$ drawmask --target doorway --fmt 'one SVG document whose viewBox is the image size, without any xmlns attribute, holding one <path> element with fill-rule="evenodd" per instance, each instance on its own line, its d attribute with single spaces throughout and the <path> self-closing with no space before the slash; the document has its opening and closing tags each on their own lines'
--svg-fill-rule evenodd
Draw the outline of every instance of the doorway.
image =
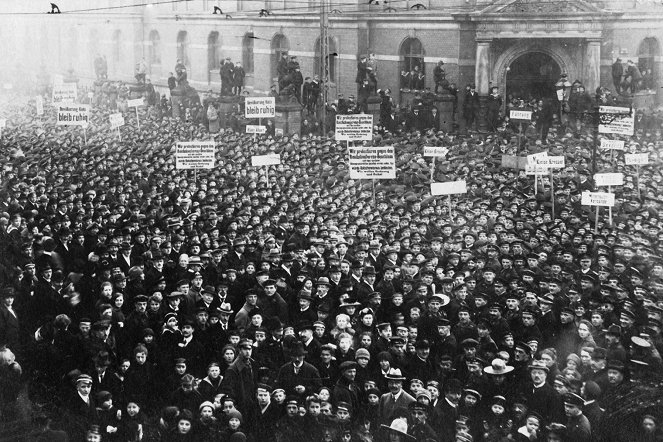
<svg viewBox="0 0 663 442">
<path fill-rule="evenodd" d="M 561 70 L 558 64 L 549 55 L 539 52 L 528 52 L 515 59 L 507 69 L 506 76 L 506 95 L 521 98 L 527 101 L 534 99 L 551 98 L 556 96 L 555 82 L 560 78 Z"/>
</svg>

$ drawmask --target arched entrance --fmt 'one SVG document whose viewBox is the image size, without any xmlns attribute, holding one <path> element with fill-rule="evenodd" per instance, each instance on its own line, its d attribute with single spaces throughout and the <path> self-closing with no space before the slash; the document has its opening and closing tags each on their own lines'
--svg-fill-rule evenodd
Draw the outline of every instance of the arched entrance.
<svg viewBox="0 0 663 442">
<path fill-rule="evenodd" d="M 505 79 L 507 96 L 511 96 L 528 100 L 533 98 L 538 99 L 548 97 L 554 97 L 556 93 L 554 85 L 559 78 L 562 72 L 558 63 L 549 55 L 542 52 L 527 52 L 514 60 L 506 69 Z"/>
</svg>

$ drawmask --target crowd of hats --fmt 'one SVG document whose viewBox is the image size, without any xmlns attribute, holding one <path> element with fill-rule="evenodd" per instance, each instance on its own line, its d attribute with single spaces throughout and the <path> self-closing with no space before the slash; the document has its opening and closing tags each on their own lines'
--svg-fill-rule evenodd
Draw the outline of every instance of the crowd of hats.
<svg viewBox="0 0 663 442">
<path fill-rule="evenodd" d="M 56 126 L 52 114 L 37 117 L 33 100 L 16 94 L 1 110 L 9 119 L 2 133 L 2 209 L 0 216 L 6 239 L 2 258 L 4 286 L 15 285 L 17 298 L 25 295 L 18 275 L 35 268 L 38 276 L 52 265 L 39 257 L 53 253 L 62 238 L 83 236 L 94 245 L 81 260 L 62 263 L 57 279 L 80 292 L 80 281 L 115 267 L 107 251 L 112 247 L 130 250 L 137 264 L 127 271 L 129 282 L 138 279 L 159 260 L 166 260 L 166 273 L 176 271 L 176 258 L 167 253 L 176 244 L 191 257 L 184 278 L 202 277 L 205 289 L 216 297 L 221 286 L 237 289 L 237 279 L 260 298 L 266 283 L 275 285 L 293 312 L 299 300 L 313 301 L 319 320 L 297 325 L 281 318 L 265 318 L 265 326 L 244 331 L 239 345 L 256 345 L 254 332 L 271 332 L 285 325 L 293 335 L 303 328 L 325 328 L 323 343 L 337 351 L 334 319 L 341 313 L 348 315 L 351 330 L 368 314 L 376 320 L 370 328 L 375 343 L 382 327 L 405 328 L 403 336 L 396 332 L 389 345 L 404 345 L 407 353 L 437 346 L 433 335 L 414 340 L 406 326 L 417 321 L 406 308 L 388 308 L 396 297 L 406 306 L 419 306 L 423 318 L 432 302 L 440 309 L 436 325 L 456 326 L 460 309 L 490 328 L 489 311 L 495 309 L 508 316 L 509 297 L 520 302 L 526 313 L 539 318 L 541 305 L 552 305 L 555 315 L 570 314 L 578 321 L 606 305 L 605 332 L 618 335 L 627 353 L 609 361 L 608 368 L 626 372 L 635 364 L 647 364 L 643 349 L 660 346 L 661 313 L 663 309 L 662 225 L 660 123 L 626 140 L 626 152 L 649 153 L 650 165 L 637 169 L 625 165 L 623 154 L 598 153 L 597 170 L 624 172 L 626 185 L 613 189 L 617 202 L 610 215 L 580 204 L 580 191 L 592 189 L 590 171 L 594 141 L 589 131 L 578 136 L 553 132 L 550 145 L 524 141 L 519 153 L 543 151 L 566 157 L 566 167 L 554 173 L 554 189 L 545 178 L 535 193 L 532 177 L 500 166 L 501 154 L 518 154 L 517 142 L 492 135 L 454 136 L 442 133 L 375 133 L 371 146 L 395 145 L 398 175 L 394 181 L 356 181 L 349 178 L 344 145 L 323 137 L 254 137 L 227 131 L 210 135 L 205 128 L 175 119 L 154 120 L 142 115 L 139 130 L 131 113 L 126 115 L 121 141 L 110 128 L 106 110 L 93 109 L 85 141 L 81 130 Z M 543 350 L 529 341 L 503 346 L 518 331 L 507 329 L 494 338 L 498 348 L 471 359 L 488 375 L 512 375 L 513 350 L 520 347 L 533 361 L 531 369 L 550 370 L 538 362 Z M 175 169 L 174 142 L 191 139 L 216 141 L 216 167 L 211 170 L 188 171 Z M 431 166 L 421 152 L 424 146 L 449 146 L 450 156 L 438 159 L 433 175 L 435 181 L 467 180 L 468 193 L 447 199 L 430 196 Z M 156 280 L 124 305 L 126 309 L 160 291 L 163 298 L 181 297 L 178 279 Z M 362 346 L 355 338 L 355 357 L 369 359 L 372 365 L 393 355 Z M 265 169 L 251 167 L 251 155 L 279 153 L 282 164 Z M 475 336 L 459 344 L 457 354 L 435 353 L 435 365 L 456 359 L 465 347 L 485 347 Z M 333 287 L 332 303 L 316 303 L 316 286 Z M 240 309 L 223 300 L 209 315 L 234 315 Z M 237 269 L 227 257 L 244 246 L 247 257 Z M 411 380 L 404 365 L 388 373 L 387 379 Z M 357 288 L 360 280 L 375 276 L 371 291 L 362 294 Z M 279 272 L 281 262 L 295 263 L 291 280 Z M 267 278 L 249 279 L 247 260 Z M 608 349 L 592 346 L 591 358 L 605 358 Z M 391 430 L 404 432 L 408 422 L 393 421 Z M 392 284 L 379 285 L 388 271 L 394 278 Z M 482 397 L 477 387 L 467 386 L 465 393 Z M 112 283 L 126 279 L 124 274 L 114 274 Z M 477 307 L 477 298 L 488 304 L 485 310 Z M 555 215 L 552 211 L 551 192 L 555 192 Z M 75 327 L 88 318 L 74 317 Z M 456 294 L 461 291 L 468 293 L 464 302 Z M 45 317 L 31 325 L 44 326 Z M 53 311 L 50 320 L 64 311 Z"/>
</svg>

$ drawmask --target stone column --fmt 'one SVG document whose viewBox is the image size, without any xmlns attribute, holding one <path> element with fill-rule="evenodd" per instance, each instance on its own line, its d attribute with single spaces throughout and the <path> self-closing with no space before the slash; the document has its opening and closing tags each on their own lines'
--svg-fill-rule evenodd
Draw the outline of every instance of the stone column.
<svg viewBox="0 0 663 442">
<path fill-rule="evenodd" d="M 593 96 L 600 85 L 601 39 L 588 39 L 587 42 L 585 57 L 586 62 L 584 71 L 585 73 L 583 81 L 586 92 Z"/>
<path fill-rule="evenodd" d="M 480 130 L 484 131 L 487 127 L 485 116 L 487 96 L 489 95 L 490 77 L 490 64 L 489 60 L 490 40 L 477 40 L 475 68 L 475 83 L 477 91 L 479 95 L 481 107 L 478 121 Z"/>
</svg>

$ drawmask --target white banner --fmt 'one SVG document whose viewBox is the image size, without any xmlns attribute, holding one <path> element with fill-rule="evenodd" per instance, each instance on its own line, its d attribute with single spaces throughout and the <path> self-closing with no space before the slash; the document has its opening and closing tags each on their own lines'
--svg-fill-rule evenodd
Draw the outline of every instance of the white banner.
<svg viewBox="0 0 663 442">
<path fill-rule="evenodd" d="M 634 132 L 634 115 L 629 116 L 624 116 L 614 117 L 613 121 L 607 124 L 599 124 L 598 131 L 599 133 L 627 135 L 632 136 Z M 599 113 L 604 114 L 628 114 L 632 110 L 625 107 L 603 106 L 599 106 Z"/>
<path fill-rule="evenodd" d="M 357 114 L 353 114 L 351 115 L 337 115 L 336 118 L 335 139 L 338 141 L 359 141 L 372 140 L 373 134 L 373 115 Z"/>
<path fill-rule="evenodd" d="M 594 175 L 594 181 L 597 186 L 612 186 L 623 185 L 624 181 L 624 177 L 622 173 L 599 173 Z"/>
<path fill-rule="evenodd" d="M 649 153 L 638 153 L 636 154 L 625 154 L 625 165 L 645 165 L 649 164 Z"/>
<path fill-rule="evenodd" d="M 623 140 L 612 140 L 603 138 L 602 140 L 601 138 L 601 143 L 600 148 L 603 149 L 624 150 L 624 146 L 625 144 Z"/>
<path fill-rule="evenodd" d="M 564 168 L 565 166 L 565 157 L 563 156 L 549 156 L 548 159 L 548 167 L 553 169 L 558 168 Z"/>
<path fill-rule="evenodd" d="M 424 146 L 423 151 L 423 156 L 426 157 L 441 157 L 446 156 L 449 151 L 450 150 L 446 147 L 434 147 L 436 146 L 430 147 Z"/>
<path fill-rule="evenodd" d="M 125 121 L 123 115 L 120 113 L 116 113 L 114 114 L 110 114 L 109 117 L 111 129 L 116 129 L 124 125 Z"/>
<path fill-rule="evenodd" d="M 547 158 L 548 154 L 547 152 L 540 152 L 533 154 L 527 155 L 527 164 L 530 165 L 534 165 L 539 164 L 540 159 L 545 158 Z"/>
<path fill-rule="evenodd" d="M 258 125 L 246 125 L 246 133 L 249 134 L 262 134 L 266 133 L 267 129 L 266 126 Z"/>
<path fill-rule="evenodd" d="M 351 179 L 396 179 L 395 154 L 393 145 L 386 147 L 351 147 L 348 149 L 349 155 L 349 170 Z"/>
<path fill-rule="evenodd" d="M 209 169 L 214 168 L 215 160 L 215 141 L 193 141 L 191 142 L 178 142 L 176 145 L 176 169 Z"/>
<path fill-rule="evenodd" d="M 70 105 L 66 104 L 62 104 L 58 106 L 56 125 L 71 126 L 79 126 L 86 127 L 89 123 L 89 117 L 90 105 L 84 104 L 74 104 Z"/>
<path fill-rule="evenodd" d="M 36 109 L 37 115 L 43 115 L 44 113 L 44 105 L 43 98 L 41 95 L 37 95 L 35 99 L 36 103 Z"/>
<path fill-rule="evenodd" d="M 447 182 L 435 183 L 431 183 L 431 195 L 436 196 L 443 195 L 458 194 L 462 194 L 467 193 L 467 188 L 465 179 L 459 181 Z"/>
<path fill-rule="evenodd" d="M 275 97 L 245 97 L 245 118 L 275 118 Z"/>
<path fill-rule="evenodd" d="M 251 159 L 252 166 L 256 167 L 260 166 L 279 165 L 281 162 L 279 154 L 268 154 L 266 155 L 252 156 Z"/>
<path fill-rule="evenodd" d="M 543 166 L 529 164 L 525 166 L 525 174 L 528 175 L 535 175 L 546 174 L 550 171 L 549 170 L 548 166 Z"/>
<path fill-rule="evenodd" d="M 510 110 L 510 119 L 515 120 L 523 120 L 530 121 L 532 116 L 532 112 L 530 111 L 516 110 Z"/>
<path fill-rule="evenodd" d="M 77 83 L 60 83 L 58 84 L 54 84 L 52 94 L 52 104 L 57 105 L 61 103 L 75 103 L 77 100 Z"/>
<path fill-rule="evenodd" d="M 137 99 L 127 100 L 127 106 L 130 107 L 139 107 L 144 105 L 144 98 L 139 98 Z"/>
<path fill-rule="evenodd" d="M 583 192 L 581 195 L 581 205 L 598 206 L 604 206 L 613 207 L 615 204 L 615 196 L 613 193 L 599 192 Z"/>
</svg>

